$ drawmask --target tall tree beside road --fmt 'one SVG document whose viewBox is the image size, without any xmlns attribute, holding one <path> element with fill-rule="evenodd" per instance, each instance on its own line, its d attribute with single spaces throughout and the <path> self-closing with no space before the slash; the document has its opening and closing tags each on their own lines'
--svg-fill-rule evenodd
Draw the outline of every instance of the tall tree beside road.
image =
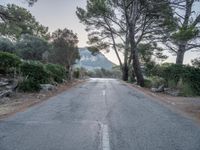
<svg viewBox="0 0 200 150">
<path fill-rule="evenodd" d="M 171 2 L 171 6 L 173 9 L 173 20 L 176 25 L 176 28 L 170 32 L 168 32 L 165 43 L 169 50 L 176 54 L 176 64 L 183 64 L 185 52 L 195 50 L 199 50 L 200 48 L 200 42 L 199 44 L 200 36 L 200 31 L 199 33 L 200 27 L 200 11 L 198 10 L 200 6 L 200 1 L 198 0 L 172 0 Z"/>
<path fill-rule="evenodd" d="M 115 8 L 114 3 L 111 2 L 113 1 L 105 0 L 88 0 L 87 3 L 86 9 L 81 8 L 77 8 L 77 15 L 81 22 L 86 25 L 86 30 L 88 31 L 89 43 L 93 47 L 95 47 L 100 50 L 105 50 L 105 49 L 114 51 L 118 59 L 120 66 L 121 69 L 123 73 L 123 78 L 124 80 L 128 80 L 128 69 L 127 64 L 128 52 L 127 36 L 128 32 L 127 28 L 126 23 L 122 14 L 118 15 L 116 15 L 118 10 Z M 124 65 L 122 61 L 119 54 L 120 50 L 124 55 L 124 59 L 125 57 L 124 63 Z"/>
<path fill-rule="evenodd" d="M 78 58 L 79 60 L 79 53 L 77 43 L 78 45 L 78 39 L 77 35 L 73 33 L 73 31 L 66 29 L 60 30 L 62 29 L 59 29 L 52 33 L 51 39 L 53 47 L 50 54 L 49 61 L 58 64 L 60 64 L 66 67 L 70 73 L 72 65 L 75 63 Z"/>
<path fill-rule="evenodd" d="M 134 70 L 135 75 L 137 80 L 137 84 L 141 86 L 144 86 L 144 79 L 142 74 L 138 51 L 138 45 L 141 43 L 150 43 L 155 42 L 162 37 L 162 33 L 164 32 L 164 21 L 165 23 L 167 17 L 171 11 L 169 4 L 167 0 L 162 1 L 160 0 L 128 0 L 112 0 L 125 16 L 125 19 L 127 23 L 128 32 L 130 43 L 131 53 L 132 63 Z"/>
</svg>

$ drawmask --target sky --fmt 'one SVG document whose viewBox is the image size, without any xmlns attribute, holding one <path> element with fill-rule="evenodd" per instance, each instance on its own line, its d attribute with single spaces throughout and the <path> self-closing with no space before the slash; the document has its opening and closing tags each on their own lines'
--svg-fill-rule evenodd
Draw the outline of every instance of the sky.
<svg viewBox="0 0 200 150">
<path fill-rule="evenodd" d="M 26 0 L 0 0 L 0 3 L 4 5 L 8 3 L 14 3 L 20 6 L 27 8 L 32 14 L 36 19 L 38 21 L 45 26 L 49 27 L 49 31 L 52 32 L 59 28 L 61 29 L 66 28 L 73 30 L 74 33 L 77 33 L 79 40 L 79 47 L 83 47 L 87 46 L 87 42 L 88 38 L 87 37 L 87 33 L 85 30 L 85 26 L 79 22 L 79 20 L 76 15 L 76 8 L 79 7 L 83 7 L 83 9 L 86 5 L 86 0 L 40 0 L 31 7 L 29 7 L 25 1 Z M 189 53 L 191 52 L 185 54 L 185 62 L 183 62 L 187 64 L 190 63 L 190 60 L 199 56 L 200 56 L 200 53 L 194 52 L 196 53 Z M 119 64 L 117 59 L 115 53 L 111 51 L 112 52 L 108 53 L 103 52 L 106 57 L 113 62 L 117 64 Z M 175 57 L 173 57 L 170 53 L 166 52 L 165 53 L 170 56 L 169 57 L 166 62 L 175 62 Z"/>
</svg>

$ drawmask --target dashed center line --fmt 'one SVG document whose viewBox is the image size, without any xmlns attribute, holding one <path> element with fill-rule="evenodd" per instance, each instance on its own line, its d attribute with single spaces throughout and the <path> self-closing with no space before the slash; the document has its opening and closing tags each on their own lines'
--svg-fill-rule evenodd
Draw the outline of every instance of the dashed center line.
<svg viewBox="0 0 200 150">
<path fill-rule="evenodd" d="M 106 94 L 105 90 L 102 91 L 103 96 L 107 95 Z"/>
<path fill-rule="evenodd" d="M 105 150 L 110 150 L 109 134 L 108 127 L 108 126 L 104 124 L 103 127 L 103 131 L 102 129 L 103 132 L 103 134 L 102 137 L 103 135 L 102 140 L 102 149 Z"/>
</svg>

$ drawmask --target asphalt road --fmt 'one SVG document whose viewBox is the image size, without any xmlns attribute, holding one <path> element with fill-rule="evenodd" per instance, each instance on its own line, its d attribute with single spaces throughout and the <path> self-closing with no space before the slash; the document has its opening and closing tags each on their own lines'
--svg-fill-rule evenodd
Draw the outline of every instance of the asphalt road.
<svg viewBox="0 0 200 150">
<path fill-rule="evenodd" d="M 109 79 L 91 79 L 83 84 L 72 88 L 67 91 L 44 102 L 36 106 L 30 108 L 23 112 L 20 112 L 13 116 L 0 121 L 0 150 L 200 150 L 200 126 L 191 120 L 180 115 L 162 104 L 155 101 L 134 89 L 127 86 L 120 81 Z"/>
</svg>

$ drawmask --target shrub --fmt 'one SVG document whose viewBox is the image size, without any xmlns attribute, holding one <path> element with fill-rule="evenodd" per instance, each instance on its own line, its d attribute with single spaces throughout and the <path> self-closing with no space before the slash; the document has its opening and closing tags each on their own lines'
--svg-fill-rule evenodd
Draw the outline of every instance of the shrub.
<svg viewBox="0 0 200 150">
<path fill-rule="evenodd" d="M 39 37 L 27 34 L 23 34 L 18 41 L 16 45 L 16 51 L 19 56 L 25 60 L 43 60 L 43 56 L 44 52 L 49 51 L 49 46 L 48 42 L 43 39 Z"/>
<path fill-rule="evenodd" d="M 183 85 L 186 84 L 187 88 L 184 89 L 188 89 L 189 86 L 193 92 L 197 95 L 200 95 L 200 68 L 194 68 L 196 67 L 182 65 L 172 64 L 167 63 L 156 67 L 156 72 L 152 72 L 152 74 L 156 75 L 163 78 L 166 82 L 169 87 L 177 87 L 178 83 L 180 80 L 181 79 L 183 83 Z"/>
<path fill-rule="evenodd" d="M 51 63 L 45 65 L 45 67 L 46 71 L 50 74 L 51 78 L 56 82 L 61 83 L 63 80 L 64 79 L 68 78 L 67 77 L 67 72 L 65 68 L 66 67 L 64 67 L 60 65 L 54 64 L 49 64 Z"/>
<path fill-rule="evenodd" d="M 199 94 L 197 93 L 192 89 L 194 88 L 191 88 L 191 83 L 185 82 L 183 83 L 180 85 L 179 84 L 179 88 L 181 91 L 180 95 L 183 96 L 194 96 Z"/>
<path fill-rule="evenodd" d="M 154 77 L 148 78 L 152 81 L 151 82 L 152 87 L 157 88 L 162 85 L 166 85 L 166 83 L 164 79 L 160 77 L 156 76 L 152 76 Z"/>
<path fill-rule="evenodd" d="M 23 62 L 20 66 L 20 70 L 22 74 L 22 76 L 29 78 L 27 79 L 32 79 L 38 82 L 38 83 L 45 84 L 43 83 L 48 83 L 50 79 L 50 75 L 45 69 L 43 64 L 39 62 L 35 61 L 25 61 L 27 62 Z"/>
<path fill-rule="evenodd" d="M 19 66 L 21 62 L 20 58 L 13 54 L 5 52 L 0 52 L 0 72 L 3 73 L 13 72 L 13 70 Z"/>
<path fill-rule="evenodd" d="M 165 65 L 161 66 L 161 71 L 160 73 L 162 78 L 163 76 L 164 80 L 165 78 L 167 82 L 172 79 L 174 80 L 176 84 L 177 84 L 183 73 L 183 67 L 182 65 L 170 64 L 163 64 Z"/>
<path fill-rule="evenodd" d="M 150 79 L 145 79 L 144 82 L 144 86 L 148 88 L 151 88 L 152 87 L 152 83 Z"/>
<path fill-rule="evenodd" d="M 41 88 L 40 84 L 39 83 L 39 82 L 32 78 L 27 78 L 29 79 L 26 79 L 20 83 L 19 83 L 18 87 L 20 91 L 27 92 L 38 92 Z"/>
<path fill-rule="evenodd" d="M 73 72 L 73 77 L 76 78 L 80 78 L 80 71 L 81 70 L 77 69 Z"/>
<path fill-rule="evenodd" d="M 11 40 L 7 38 L 0 37 L 0 51 L 12 53 L 15 52 L 15 46 L 14 45 L 12 41 L 11 43 Z"/>
<path fill-rule="evenodd" d="M 186 82 L 191 85 L 192 90 L 193 88 L 194 93 L 197 93 L 195 94 L 200 95 L 200 68 L 196 68 L 189 66 L 183 66 L 183 70 L 182 77 L 184 82 Z"/>
</svg>

